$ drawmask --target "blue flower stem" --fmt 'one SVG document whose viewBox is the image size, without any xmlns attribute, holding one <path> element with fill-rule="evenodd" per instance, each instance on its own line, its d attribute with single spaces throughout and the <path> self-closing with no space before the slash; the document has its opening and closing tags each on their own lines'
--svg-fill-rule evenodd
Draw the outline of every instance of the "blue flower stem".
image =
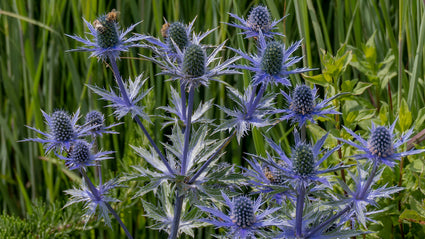
<svg viewBox="0 0 425 239">
<path fill-rule="evenodd" d="M 236 130 L 233 131 L 233 132 L 223 143 L 216 151 L 213 155 L 211 155 L 208 159 L 201 167 L 196 173 L 188 182 L 188 184 L 192 184 L 205 170 L 210 164 L 217 156 L 231 141 L 236 134 Z"/>
<path fill-rule="evenodd" d="M 301 127 L 301 140 L 302 142 L 305 141 L 306 137 L 306 124 L 303 124 Z"/>
<path fill-rule="evenodd" d="M 183 203 L 185 196 L 183 195 L 179 195 L 177 191 L 177 197 L 175 203 L 174 215 L 172 224 L 171 231 L 168 238 L 171 239 L 176 239 L 178 234 L 180 221 L 182 210 Z"/>
<path fill-rule="evenodd" d="M 296 211 L 296 219 L 295 223 L 296 229 L 296 234 L 297 238 L 301 238 L 302 236 L 302 224 L 303 212 L 305 197 L 305 190 L 306 190 L 304 185 L 299 185 L 298 188 Z"/>
<path fill-rule="evenodd" d="M 170 174 L 174 174 L 174 172 L 162 153 L 144 126 L 140 119 L 138 115 L 137 114 L 134 118 L 137 123 L 140 127 L 152 146 L 159 156 L 164 164 L 167 168 Z M 124 100 L 128 106 L 131 106 L 130 100 L 126 91 L 118 68 L 115 60 L 111 57 L 110 56 L 110 61 L 115 78 L 119 87 L 121 93 Z"/>
<path fill-rule="evenodd" d="M 378 167 L 377 164 L 379 163 L 375 162 L 374 161 L 372 170 L 362 190 L 358 196 L 358 199 L 362 199 L 365 195 L 365 194 L 368 190 L 374 178 Z"/>
<path fill-rule="evenodd" d="M 334 215 L 330 218 L 317 226 L 308 232 L 305 236 L 305 238 L 308 238 L 316 233 L 321 230 L 325 229 L 329 224 L 333 222 L 346 213 L 351 209 L 352 205 L 353 204 L 349 204 L 342 210 L 338 213 Z"/>
<path fill-rule="evenodd" d="M 188 102 L 188 106 L 187 115 L 185 123 L 185 129 L 184 136 L 185 138 L 184 143 L 183 156 L 181 170 L 181 174 L 184 175 L 186 174 L 187 161 L 190 141 L 191 127 L 191 123 L 193 107 L 194 99 L 194 91 L 195 91 L 193 86 L 190 86 L 189 93 Z"/>
<path fill-rule="evenodd" d="M 182 81 L 181 80 L 180 85 L 181 102 L 182 106 L 181 104 L 182 114 L 182 120 L 185 121 L 186 119 L 186 96 L 185 92 L 186 84 L 182 83 L 184 82 Z"/>
<path fill-rule="evenodd" d="M 263 83 L 262 82 L 261 87 L 254 101 L 249 106 L 249 107 L 246 117 L 247 115 L 247 118 L 251 117 L 260 101 L 263 96 L 267 86 L 267 85 Z M 253 96 L 255 93 L 255 88 L 253 88 Z"/>
<path fill-rule="evenodd" d="M 110 212 L 116 219 L 119 223 L 121 227 L 124 231 L 126 235 L 129 239 L 133 239 L 132 235 L 130 233 L 124 224 L 119 216 L 115 211 L 109 204 L 108 202 L 103 201 L 100 197 L 98 189 L 94 186 L 92 182 L 87 175 L 84 169 L 80 168 L 80 172 L 83 177 L 87 183 L 90 190 L 96 199 L 97 200 L 102 202 L 107 207 Z M 102 187 L 102 185 L 99 186 Z"/>
</svg>

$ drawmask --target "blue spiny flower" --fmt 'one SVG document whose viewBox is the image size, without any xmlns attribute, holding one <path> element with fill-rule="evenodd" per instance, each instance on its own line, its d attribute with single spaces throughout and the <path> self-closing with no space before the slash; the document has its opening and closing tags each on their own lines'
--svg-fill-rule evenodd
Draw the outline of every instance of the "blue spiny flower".
<svg viewBox="0 0 425 239">
<path fill-rule="evenodd" d="M 425 151 L 424 149 L 418 150 L 413 150 L 402 152 L 397 152 L 400 146 L 407 142 L 413 131 L 412 129 L 407 132 L 399 138 L 396 139 L 394 133 L 395 125 L 397 120 L 395 120 L 392 125 L 388 128 L 383 126 L 376 127 L 372 122 L 371 135 L 367 141 L 360 136 L 355 133 L 351 130 L 345 127 L 346 131 L 352 135 L 359 143 L 359 144 L 353 142 L 349 140 L 338 139 L 364 152 L 363 154 L 359 154 L 352 156 L 354 158 L 358 160 L 361 159 L 367 159 L 371 161 L 376 164 L 380 164 L 382 163 L 391 167 L 395 166 L 397 161 L 401 159 L 402 157 L 421 153 Z"/>
<path fill-rule="evenodd" d="M 230 12 L 229 15 L 238 20 L 242 24 L 231 23 L 227 23 L 228 25 L 245 30 L 241 34 L 245 34 L 245 38 L 256 37 L 260 36 L 260 32 L 266 37 L 272 38 L 274 35 L 278 35 L 283 36 L 283 34 L 277 32 L 273 32 L 274 29 L 276 29 L 276 25 L 284 19 L 282 18 L 276 21 L 272 21 L 270 14 L 266 6 L 255 6 L 251 11 L 247 19 L 246 20 Z"/>
<path fill-rule="evenodd" d="M 281 113 L 285 114 L 279 120 L 291 120 L 292 123 L 298 123 L 299 127 L 301 127 L 308 121 L 315 123 L 315 117 L 326 117 L 327 114 L 341 114 L 332 107 L 328 108 L 329 104 L 328 103 L 340 95 L 336 95 L 327 99 L 325 98 L 322 102 L 317 103 L 317 90 L 315 87 L 312 89 L 305 85 L 297 85 L 293 92 L 292 96 L 288 94 L 283 91 L 280 92 L 286 99 L 288 103 L 289 107 L 286 109 L 281 109 L 274 111 L 277 113 Z"/>
<path fill-rule="evenodd" d="M 117 23 L 118 13 L 114 8 L 112 11 L 97 18 L 92 24 L 83 19 L 87 26 L 90 32 L 88 34 L 92 36 L 93 40 L 76 36 L 67 35 L 67 36 L 84 44 L 85 46 L 68 51 L 85 51 L 92 52 L 90 57 L 98 57 L 103 60 L 108 58 L 117 59 L 122 51 L 127 51 L 131 47 L 141 47 L 142 45 L 135 43 L 145 38 L 138 36 L 133 36 L 127 39 L 125 37 L 138 23 L 130 26 L 126 31 L 120 31 Z"/>
<path fill-rule="evenodd" d="M 255 54 L 251 55 L 245 53 L 237 49 L 231 49 L 240 55 L 251 63 L 251 66 L 240 65 L 234 66 L 237 68 L 249 70 L 256 73 L 252 80 L 253 85 L 257 85 L 261 83 L 267 83 L 265 84 L 273 83 L 277 84 L 277 82 L 286 86 L 290 86 L 289 75 L 299 73 L 310 71 L 312 69 L 304 68 L 298 68 L 291 70 L 287 69 L 301 60 L 303 57 L 290 57 L 301 45 L 301 40 L 286 49 L 284 45 L 276 41 L 267 42 L 261 32 L 258 39 L 259 46 L 258 51 L 258 55 Z"/>
<path fill-rule="evenodd" d="M 90 128 L 89 133 L 94 136 L 101 136 L 104 134 L 117 134 L 119 133 L 111 130 L 110 131 L 111 128 L 120 124 L 122 123 L 113 124 L 108 126 L 105 125 L 105 120 L 104 115 L 100 112 L 95 110 L 88 112 L 85 118 L 85 126 Z"/>
<path fill-rule="evenodd" d="M 47 155 L 53 148 L 61 152 L 64 150 L 68 151 L 73 143 L 79 138 L 87 135 L 87 131 L 91 128 L 83 128 L 77 125 L 77 122 L 79 118 L 79 109 L 72 118 L 66 111 L 58 110 L 53 113 L 49 115 L 43 111 L 41 111 L 46 121 L 49 131 L 45 133 L 35 128 L 27 126 L 29 128 L 44 136 L 46 138 L 33 138 L 22 140 L 23 141 L 32 141 L 36 142 L 43 143 Z"/>
<path fill-rule="evenodd" d="M 107 159 L 111 159 L 113 157 L 107 157 L 107 155 L 113 153 L 113 151 L 100 152 L 93 154 L 92 150 L 92 146 L 84 140 L 78 140 L 73 144 L 69 153 L 67 157 L 62 156 L 58 155 L 61 159 L 65 160 L 65 165 L 71 170 L 80 168 L 84 168 L 88 166 L 94 166 L 97 164 L 94 162 Z"/>
<path fill-rule="evenodd" d="M 199 206 L 200 209 L 211 214 L 215 219 L 202 220 L 218 227 L 225 228 L 229 231 L 225 237 L 240 238 L 242 239 L 247 238 L 254 238 L 257 236 L 264 236 L 261 228 L 278 225 L 281 223 L 273 219 L 266 218 L 280 208 L 268 209 L 261 211 L 260 207 L 263 203 L 261 195 L 257 200 L 253 201 L 245 196 L 236 196 L 231 201 L 226 194 L 222 192 L 222 195 L 225 201 L 226 206 L 230 209 L 227 213 L 224 213 L 216 207 L 210 208 L 202 206 Z"/>
<path fill-rule="evenodd" d="M 85 210 L 86 222 L 96 213 L 96 210 L 99 210 L 99 219 L 103 218 L 106 225 L 111 226 L 111 221 L 109 217 L 108 203 L 113 202 L 119 202 L 119 200 L 108 196 L 108 195 L 112 189 L 118 186 L 116 180 L 112 180 L 94 189 L 95 191 L 90 190 L 84 181 L 83 182 L 80 189 L 73 188 L 64 192 L 72 197 L 70 199 L 65 206 L 66 207 L 76 203 L 84 202 L 85 206 Z"/>
</svg>

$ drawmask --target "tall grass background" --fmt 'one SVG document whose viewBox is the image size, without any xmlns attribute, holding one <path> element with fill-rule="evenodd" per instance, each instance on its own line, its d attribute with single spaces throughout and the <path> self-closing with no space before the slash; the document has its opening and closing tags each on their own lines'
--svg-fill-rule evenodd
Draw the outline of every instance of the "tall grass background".
<svg viewBox="0 0 425 239">
<path fill-rule="evenodd" d="M 53 157 L 41 157 L 43 150 L 41 145 L 34 143 L 17 143 L 18 140 L 37 136 L 24 125 L 45 129 L 44 120 L 40 110 L 51 112 L 55 109 L 63 109 L 74 113 L 79 107 L 83 113 L 96 108 L 106 114 L 108 124 L 115 121 L 105 102 L 99 100 L 85 85 L 111 86 L 115 84 L 111 70 L 86 53 L 70 54 L 65 51 L 78 47 L 78 43 L 68 38 L 63 34 L 75 34 L 82 35 L 87 31 L 81 18 L 92 21 L 99 15 L 114 9 L 120 11 L 120 24 L 122 28 L 143 20 L 134 31 L 159 37 L 164 17 L 168 22 L 179 21 L 187 23 L 197 17 L 194 28 L 197 32 L 219 27 L 205 42 L 212 44 L 217 44 L 227 40 L 226 46 L 238 47 L 246 50 L 255 47 L 238 34 L 239 31 L 224 24 L 230 21 L 228 11 L 246 17 L 252 6 L 259 4 L 266 5 L 275 19 L 288 15 L 277 27 L 286 36 L 282 39 L 287 45 L 303 38 L 303 48 L 296 54 L 305 56 L 301 65 L 319 69 L 307 74 L 311 76 L 320 74 L 324 66 L 322 49 L 335 56 L 343 43 L 362 50 L 368 39 L 375 33 L 373 40 L 376 47 L 377 61 L 382 61 L 388 53 L 394 55 L 391 68 L 396 74 L 389 79 L 388 89 L 380 89 L 382 107 L 371 107 L 374 117 L 385 116 L 394 120 L 401 105 L 407 105 L 417 134 L 424 128 L 422 117 L 425 111 L 424 86 L 424 63 L 425 18 L 423 1 L 359 0 L 299 0 L 264 1 L 228 0 L 200 1 L 196 0 L 174 1 L 149 0 L 139 1 L 57 1 L 3 0 L 0 5 L 0 207 L 3 214 L 22 218 L 27 221 L 45 204 L 45 212 L 37 212 L 43 216 L 50 210 L 61 212 L 67 198 L 63 191 L 74 186 L 81 180 L 77 174 L 67 169 L 63 163 Z M 147 141 L 130 118 L 124 118 L 125 124 L 118 126 L 119 135 L 104 136 L 101 148 L 116 151 L 114 160 L 103 162 L 107 178 L 117 177 L 132 171 L 131 166 L 145 163 L 136 156 L 128 144 L 147 145 Z M 154 88 L 147 100 L 147 112 L 152 115 L 162 113 L 156 108 L 169 104 L 170 82 L 155 73 L 160 72 L 156 65 L 142 59 L 138 53 L 149 54 L 145 49 L 134 49 L 122 56 L 119 65 L 124 78 L 134 77 L 142 72 L 149 78 L 149 86 Z M 137 238 L 163 238 L 165 234 L 147 229 L 153 222 L 144 217 L 144 212 L 139 199 L 130 200 L 137 185 L 131 184 L 116 193 L 122 202 L 115 205 L 129 228 Z M 111 230 L 99 223 L 89 223 L 84 231 L 77 214 L 67 219 L 62 218 L 64 225 L 51 225 L 50 232 L 77 227 L 65 235 L 84 238 L 116 238 L 125 236 L 116 224 Z M 264 154 L 266 150 L 261 132 L 255 129 L 239 144 L 234 140 L 226 149 L 226 156 L 221 160 L 243 165 L 244 152 Z M 398 207 L 392 208 L 391 217 L 376 227 L 397 239 L 401 232 L 415 234 L 416 222 L 397 220 L 404 209 L 412 207 L 407 199 Z M 226 105 L 226 93 L 224 84 L 211 83 L 209 87 L 200 89 L 197 101 L 215 98 L 215 104 Z M 289 125 L 281 123 L 266 133 L 286 144 L 286 136 L 292 131 Z M 166 139 L 167 129 L 161 130 L 161 118 L 157 118 L 147 127 L 157 142 Z M 352 67 L 348 67 L 341 77 L 341 82 L 354 79 L 368 82 L 368 76 Z M 224 77 L 224 81 L 242 90 L 249 82 L 249 74 L 238 76 Z M 208 228 L 196 232 L 197 237 L 209 238 L 214 229 Z M 220 119 L 225 116 L 216 108 L 208 113 L 210 118 Z M 400 176 L 402 172 L 396 170 L 393 181 L 408 184 Z M 373 93 L 366 91 L 360 97 L 369 102 Z M 145 200 L 156 202 L 152 194 L 146 194 Z M 425 177 L 420 172 L 418 184 L 419 189 Z M 303 82 L 302 76 L 293 77 L 293 82 Z M 280 97 L 277 107 L 283 107 L 285 103 Z M 221 56 L 228 57 L 232 54 L 228 49 Z M 78 214 L 80 207 L 76 206 L 71 209 Z M 216 138 L 224 138 L 227 134 L 223 133 Z"/>
</svg>

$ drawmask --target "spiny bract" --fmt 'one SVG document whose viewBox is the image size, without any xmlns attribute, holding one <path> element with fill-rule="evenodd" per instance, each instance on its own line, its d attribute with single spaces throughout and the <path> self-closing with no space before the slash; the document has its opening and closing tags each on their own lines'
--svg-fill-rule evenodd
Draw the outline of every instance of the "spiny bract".
<svg viewBox="0 0 425 239">
<path fill-rule="evenodd" d="M 393 146 L 391 134 L 387 128 L 383 126 L 380 126 L 375 129 L 372 133 L 368 141 L 370 151 L 373 155 L 381 157 L 387 157 L 392 154 L 394 153 L 393 150 Z"/>
<path fill-rule="evenodd" d="M 311 89 L 305 85 L 300 85 L 295 88 L 292 98 L 293 101 L 291 102 L 290 109 L 299 114 L 300 114 L 304 115 L 309 114 L 313 111 L 314 107 L 314 97 Z"/>
<path fill-rule="evenodd" d="M 253 207 L 253 202 L 248 198 L 244 196 L 241 196 L 235 199 L 234 200 L 234 206 L 232 214 L 232 219 L 234 223 L 238 226 L 242 228 L 248 228 L 252 226 L 252 225 L 255 221 L 255 217 Z"/>
<path fill-rule="evenodd" d="M 263 55 L 261 62 L 261 66 L 262 68 L 267 74 L 274 75 L 278 74 L 281 70 L 283 61 L 284 54 L 283 51 L 284 50 L 282 44 L 281 44 L 277 42 L 270 42 L 272 43 L 268 43 Z"/>
<path fill-rule="evenodd" d="M 303 176 L 307 176 L 313 173 L 315 165 L 314 159 L 314 155 L 312 149 L 309 145 L 301 143 L 293 150 L 293 158 L 294 164 L 293 162 L 294 171 L 300 175 Z"/>
<path fill-rule="evenodd" d="M 183 72 L 190 77 L 195 77 L 193 78 L 199 77 L 205 74 L 206 69 L 205 68 L 205 53 L 201 46 L 194 44 L 191 45 L 187 47 L 184 55 L 183 66 Z"/>
<path fill-rule="evenodd" d="M 270 29 L 271 17 L 269 12 L 267 8 L 263 6 L 258 6 L 254 8 L 253 8 L 250 13 L 247 20 L 248 26 L 257 31 L 267 31 Z"/>
<path fill-rule="evenodd" d="M 51 121 L 50 125 L 52 133 L 55 139 L 62 142 L 72 140 L 74 137 L 74 131 L 69 114 L 64 111 L 58 110 L 53 113 L 51 117 Z"/>
<path fill-rule="evenodd" d="M 170 48 L 175 52 L 176 50 L 172 41 L 178 46 L 181 51 L 188 45 L 189 41 L 185 25 L 179 22 L 174 22 L 169 25 L 167 35 L 167 42 Z"/>
</svg>

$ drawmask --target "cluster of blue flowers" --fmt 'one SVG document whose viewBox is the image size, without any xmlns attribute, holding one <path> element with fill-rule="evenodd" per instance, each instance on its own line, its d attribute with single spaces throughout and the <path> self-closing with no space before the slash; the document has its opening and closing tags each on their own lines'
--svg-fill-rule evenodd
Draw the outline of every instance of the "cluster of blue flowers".
<svg viewBox="0 0 425 239">
<path fill-rule="evenodd" d="M 327 150 L 324 146 L 329 134 L 323 136 L 315 142 L 309 141 L 307 135 L 307 124 L 316 124 L 316 118 L 340 113 L 331 104 L 339 95 L 319 100 L 316 87 L 305 84 L 294 85 L 289 76 L 313 70 L 294 67 L 303 57 L 293 56 L 303 41 L 298 41 L 288 47 L 276 38 L 284 35 L 274 31 L 281 20 L 273 20 L 266 6 L 255 6 L 246 19 L 230 13 L 239 23 L 228 24 L 241 30 L 245 38 L 255 41 L 257 48 L 255 53 L 247 53 L 235 48 L 229 48 L 237 55 L 223 61 L 218 56 L 225 48 L 225 42 L 216 46 L 202 45 L 202 40 L 216 29 L 199 34 L 193 33 L 194 20 L 187 25 L 181 22 L 165 23 L 162 32 L 162 39 L 140 34 L 125 38 L 135 25 L 122 32 L 118 28 L 118 13 L 114 10 L 96 19 L 93 23 L 85 22 L 90 31 L 91 38 L 69 36 L 85 45 L 72 51 L 87 51 L 102 61 L 108 61 L 111 66 L 118 88 L 112 87 L 108 90 L 98 86 L 87 86 L 103 99 L 108 101 L 118 119 L 130 114 L 150 142 L 150 147 L 132 146 L 136 153 L 150 165 L 146 167 L 135 165 L 133 174 L 128 175 L 121 180 L 143 180 L 136 198 L 152 191 L 158 196 L 161 207 L 154 207 L 150 202 L 142 201 L 148 216 L 158 221 L 154 228 L 168 232 L 170 238 L 177 238 L 182 232 L 193 236 L 193 229 L 210 224 L 226 230 L 226 237 L 241 238 L 265 237 L 270 238 L 344 238 L 365 233 L 370 216 L 380 211 L 369 211 L 369 205 L 378 207 L 377 200 L 402 190 L 397 187 L 374 187 L 385 166 L 394 167 L 401 157 L 421 153 L 425 150 L 400 151 L 400 146 L 405 143 L 412 134 L 411 130 L 397 139 L 394 132 L 396 121 L 389 127 L 372 125 L 370 136 L 367 141 L 349 129 L 344 128 L 357 142 L 338 137 L 339 144 Z M 95 166 L 101 173 L 99 161 L 109 159 L 112 152 L 101 152 L 96 149 L 96 139 L 106 133 L 116 133 L 110 128 L 117 125 L 105 126 L 104 115 L 97 111 L 88 112 L 84 125 L 78 125 L 79 111 L 71 117 L 66 111 L 58 110 L 49 115 L 43 112 L 49 129 L 47 133 L 29 126 L 44 137 L 25 140 L 43 143 L 47 154 L 52 150 L 71 169 L 78 169 L 84 179 L 82 188 L 65 191 L 72 197 L 67 205 L 83 201 L 87 210 L 85 215 L 90 217 L 99 209 L 101 218 L 110 225 L 109 212 L 117 219 L 129 238 L 133 237 L 109 203 L 119 201 L 108 196 L 109 191 L 118 185 L 116 179 L 103 184 L 100 172 L 98 187 L 86 175 L 89 166 Z M 143 91 L 145 81 L 141 75 L 134 80 L 123 81 L 117 65 L 121 52 L 127 51 L 131 47 L 143 47 L 152 50 L 152 56 L 143 56 L 162 68 L 161 74 L 178 83 L 180 91 L 171 88 L 170 106 L 163 107 L 164 126 L 172 128 L 163 152 L 156 144 L 140 119 L 150 122 L 149 118 L 140 102 L 151 90 Z M 217 163 L 225 148 L 235 136 L 239 142 L 254 127 L 271 127 L 282 121 L 287 121 L 294 126 L 294 143 L 290 157 L 279 144 L 265 136 L 265 140 L 273 152 L 264 157 L 253 154 L 247 155 L 248 168 L 237 168 L 233 165 Z M 212 101 L 201 103 L 195 108 L 195 92 L 200 87 L 207 87 L 211 80 L 220 82 L 220 76 L 241 74 L 240 69 L 253 73 L 251 83 L 242 93 L 228 85 L 229 98 L 235 102 L 233 108 L 218 106 L 228 117 L 213 132 L 228 131 L 230 136 L 221 140 L 210 139 L 209 135 L 214 121 L 205 117 L 205 112 L 212 107 Z M 358 164 L 326 166 L 326 160 L 342 147 L 344 143 L 363 152 L 352 156 Z M 268 89 L 274 86 L 282 86 L 281 93 L 287 104 L 286 109 L 276 109 L 274 105 L 277 94 Z M 336 178 L 337 172 L 347 170 L 355 184 L 349 184 Z M 335 186 L 346 192 L 341 195 L 334 193 Z M 236 64 L 239 59 L 245 59 L 250 65 Z M 247 186 L 253 190 L 250 194 L 242 193 Z M 86 137 L 91 137 L 91 141 L 84 141 Z M 293 86 L 292 93 L 286 92 Z"/>
</svg>

